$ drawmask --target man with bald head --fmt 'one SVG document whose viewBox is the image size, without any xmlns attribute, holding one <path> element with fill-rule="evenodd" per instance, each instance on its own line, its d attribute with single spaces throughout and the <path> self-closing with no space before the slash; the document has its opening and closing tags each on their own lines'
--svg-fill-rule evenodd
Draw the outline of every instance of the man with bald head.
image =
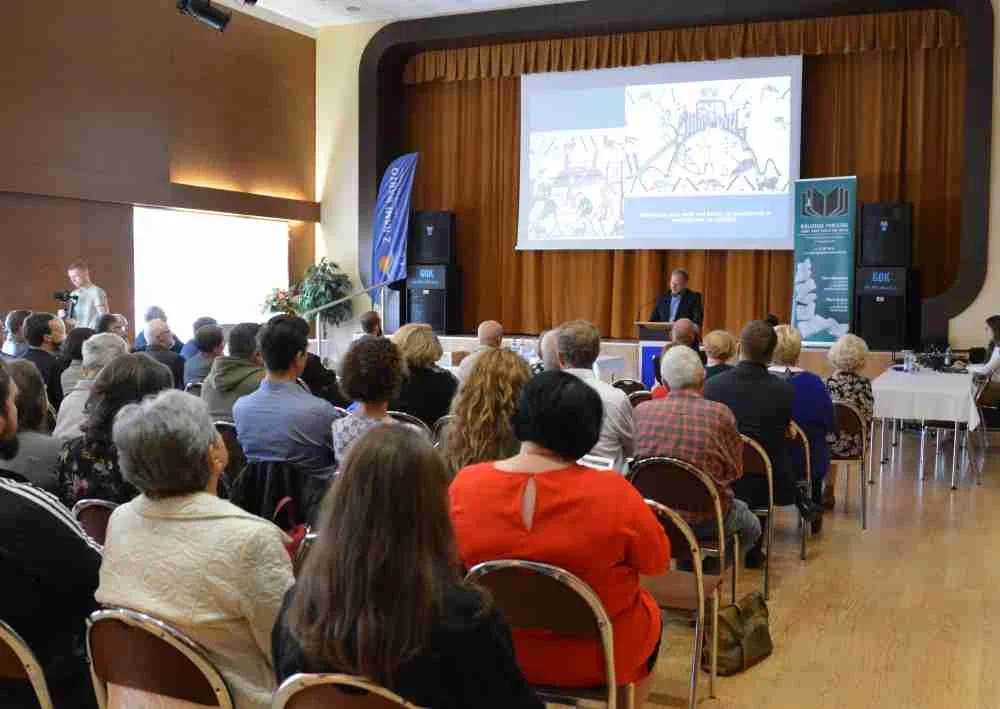
<svg viewBox="0 0 1000 709">
<path fill-rule="evenodd" d="M 460 364 L 458 371 L 458 378 L 461 384 L 465 382 L 472 370 L 479 356 L 488 350 L 498 349 L 501 345 L 504 333 L 502 325 L 498 322 L 493 320 L 483 321 L 478 327 L 477 332 L 479 344 L 476 350 L 468 355 Z"/>
<path fill-rule="evenodd" d="M 698 325 L 690 319 L 682 318 L 675 321 L 671 333 L 671 340 L 674 344 L 688 347 L 695 351 L 699 356 L 704 364 L 706 360 L 705 354 L 700 351 L 699 342 L 699 338 L 700 330 Z"/>
</svg>

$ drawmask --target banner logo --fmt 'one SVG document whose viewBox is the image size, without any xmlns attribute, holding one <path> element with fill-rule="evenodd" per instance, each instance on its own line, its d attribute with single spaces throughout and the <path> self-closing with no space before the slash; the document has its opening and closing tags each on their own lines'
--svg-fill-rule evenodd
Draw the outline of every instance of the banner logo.
<svg viewBox="0 0 1000 709">
<path fill-rule="evenodd" d="M 837 187 L 825 193 L 816 188 L 809 188 L 802 192 L 800 204 L 800 216 L 807 217 L 823 217 L 846 216 L 851 208 L 850 199 L 850 191 L 844 187 Z"/>
<path fill-rule="evenodd" d="M 407 266 L 407 247 L 412 189 L 418 158 L 415 152 L 396 159 L 387 169 L 380 185 L 373 223 L 373 244 L 371 266 L 371 287 L 392 283 L 406 278 Z"/>
</svg>

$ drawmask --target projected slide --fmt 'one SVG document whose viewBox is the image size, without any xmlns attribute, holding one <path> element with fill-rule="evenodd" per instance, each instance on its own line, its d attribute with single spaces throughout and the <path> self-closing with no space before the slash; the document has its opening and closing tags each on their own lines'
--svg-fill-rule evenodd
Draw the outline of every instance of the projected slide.
<svg viewBox="0 0 1000 709">
<path fill-rule="evenodd" d="M 519 249 L 735 248 L 791 249 L 791 185 L 798 176 L 801 60 L 795 57 L 661 65 L 625 69 L 524 76 L 522 83 L 522 141 Z"/>
</svg>

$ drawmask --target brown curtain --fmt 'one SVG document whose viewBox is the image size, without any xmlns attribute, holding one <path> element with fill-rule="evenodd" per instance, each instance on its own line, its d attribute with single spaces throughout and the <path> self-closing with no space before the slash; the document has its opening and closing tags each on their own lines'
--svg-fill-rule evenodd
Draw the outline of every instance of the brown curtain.
<svg viewBox="0 0 1000 709">
<path fill-rule="evenodd" d="M 511 332 L 535 332 L 576 316 L 594 321 L 606 337 L 634 338 L 634 320 L 648 316 L 652 300 L 665 289 L 670 269 L 683 265 L 692 273 L 692 287 L 706 293 L 706 327 L 737 330 L 748 320 L 771 312 L 788 319 L 793 268 L 790 251 L 632 251 L 516 252 L 520 155 L 520 75 L 524 73 L 777 54 L 805 54 L 802 177 L 857 174 L 861 201 L 904 200 L 915 204 L 915 265 L 920 268 L 925 296 L 945 290 L 957 273 L 965 58 L 960 20 L 939 10 L 882 15 L 690 29 L 546 41 L 421 53 L 406 66 L 404 94 L 408 124 L 408 148 L 421 153 L 414 198 L 416 208 L 454 210 L 458 221 L 458 260 L 465 276 L 463 327 L 470 332 L 484 318 L 498 318 Z"/>
</svg>

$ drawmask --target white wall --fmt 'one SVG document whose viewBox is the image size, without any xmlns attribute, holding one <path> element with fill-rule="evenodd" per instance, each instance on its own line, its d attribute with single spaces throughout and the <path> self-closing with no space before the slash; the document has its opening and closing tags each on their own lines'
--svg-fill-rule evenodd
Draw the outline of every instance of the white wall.
<svg viewBox="0 0 1000 709">
<path fill-rule="evenodd" d="M 365 23 L 321 29 L 317 37 L 317 89 L 316 93 L 317 125 L 316 192 L 322 204 L 321 224 L 316 233 L 316 260 L 325 256 L 338 263 L 350 276 L 360 291 L 361 285 L 358 269 L 358 247 L 359 67 L 362 54 L 368 42 L 385 23 Z M 353 333 L 359 329 L 356 318 L 341 327 L 332 336 L 335 357 L 345 350 Z M 354 304 L 356 315 L 369 309 L 370 301 L 367 297 L 358 297 Z"/>
</svg>

